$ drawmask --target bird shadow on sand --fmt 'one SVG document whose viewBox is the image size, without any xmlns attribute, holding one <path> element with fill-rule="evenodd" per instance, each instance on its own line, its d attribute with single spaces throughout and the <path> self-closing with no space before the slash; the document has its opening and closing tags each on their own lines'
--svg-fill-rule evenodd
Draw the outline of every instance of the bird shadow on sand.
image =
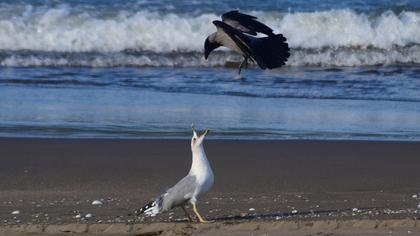
<svg viewBox="0 0 420 236">
<path fill-rule="evenodd" d="M 346 208 L 344 209 L 317 210 L 306 211 L 294 213 L 284 213 L 280 212 L 276 213 L 261 213 L 263 214 L 255 213 L 251 213 L 244 215 L 234 215 L 217 217 L 209 219 L 214 222 L 229 221 L 252 220 L 263 220 L 282 219 L 286 219 L 296 217 L 301 217 L 319 215 L 339 214 L 348 213 L 354 213 L 355 209 L 353 208 Z M 374 210 L 378 210 L 378 207 L 369 207 L 365 208 L 358 208 L 357 211 L 358 214 L 365 213 Z"/>
</svg>

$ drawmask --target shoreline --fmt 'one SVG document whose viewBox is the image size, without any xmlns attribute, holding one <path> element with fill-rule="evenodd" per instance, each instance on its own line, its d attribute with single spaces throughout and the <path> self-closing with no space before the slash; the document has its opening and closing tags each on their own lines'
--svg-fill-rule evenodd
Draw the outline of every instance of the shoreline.
<svg viewBox="0 0 420 236">
<path fill-rule="evenodd" d="M 325 139 L 309 138 L 305 139 L 299 138 L 243 138 L 242 137 L 236 138 L 231 138 L 209 137 L 205 139 L 212 142 L 216 141 L 239 142 L 247 142 L 251 141 L 260 142 L 321 142 L 365 142 L 382 143 L 386 142 L 393 143 L 407 143 L 420 144 L 420 140 L 412 140 L 406 139 L 402 140 L 396 139 L 342 139 L 327 138 Z M 156 137 L 123 137 L 119 138 L 115 137 L 75 137 L 71 136 L 67 137 L 43 136 L 15 136 L 17 137 L 9 136 L 0 136 L 0 141 L 5 142 L 5 141 L 32 140 L 40 140 L 49 141 L 56 140 L 75 140 L 98 141 L 105 140 L 112 141 L 190 141 L 190 136 L 186 137 L 182 136 L 176 137 L 178 136 Z"/>
</svg>

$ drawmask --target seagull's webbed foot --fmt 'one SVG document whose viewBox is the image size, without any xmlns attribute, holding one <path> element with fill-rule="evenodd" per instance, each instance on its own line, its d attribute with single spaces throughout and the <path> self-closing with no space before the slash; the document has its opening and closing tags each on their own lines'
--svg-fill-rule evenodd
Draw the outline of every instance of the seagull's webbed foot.
<svg viewBox="0 0 420 236">
<path fill-rule="evenodd" d="M 208 221 L 203 218 L 199 213 L 198 211 L 195 203 L 192 203 L 194 213 L 195 213 L 198 218 L 200 223 L 210 223 L 213 221 Z"/>
</svg>

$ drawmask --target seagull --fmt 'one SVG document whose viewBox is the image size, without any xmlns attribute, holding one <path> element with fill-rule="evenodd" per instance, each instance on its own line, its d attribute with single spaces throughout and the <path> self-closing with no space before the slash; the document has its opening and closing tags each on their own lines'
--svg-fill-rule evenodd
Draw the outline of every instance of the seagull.
<svg viewBox="0 0 420 236">
<path fill-rule="evenodd" d="M 200 136 L 192 124 L 192 131 L 193 133 L 191 141 L 192 160 L 192 164 L 188 175 L 183 178 L 174 186 L 158 197 L 153 201 L 147 204 L 143 207 L 135 211 L 137 216 L 144 214 L 147 216 L 153 216 L 176 207 L 181 207 L 189 221 L 193 221 L 191 217 L 188 213 L 185 207 L 189 202 L 192 206 L 194 212 L 200 223 L 204 223 L 208 222 L 199 213 L 197 209 L 197 198 L 202 194 L 210 190 L 214 182 L 214 176 L 210 165 L 205 153 L 203 143 L 205 137 L 211 131 L 208 129 L 202 134 Z"/>
<path fill-rule="evenodd" d="M 289 47 L 286 41 L 287 39 L 281 34 L 274 34 L 272 29 L 261 22 L 257 21 L 257 17 L 241 13 L 235 10 L 222 14 L 222 21 L 216 20 L 212 22 L 216 26 L 217 31 L 211 34 L 206 38 L 204 46 L 204 56 L 206 60 L 210 53 L 215 49 L 221 46 L 229 48 L 243 56 L 243 60 L 240 64 L 238 74 L 240 74 L 243 66 L 248 64 L 248 60 L 256 62 L 261 69 L 271 69 L 283 66 L 290 55 L 289 51 Z M 266 34 L 266 37 L 256 37 L 258 33 Z"/>
</svg>

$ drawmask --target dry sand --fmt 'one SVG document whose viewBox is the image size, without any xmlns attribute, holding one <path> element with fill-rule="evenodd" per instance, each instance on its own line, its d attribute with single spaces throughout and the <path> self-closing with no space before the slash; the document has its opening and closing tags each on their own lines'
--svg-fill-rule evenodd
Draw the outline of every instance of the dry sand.
<svg viewBox="0 0 420 236">
<path fill-rule="evenodd" d="M 141 235 L 141 230 L 150 228 L 150 235 L 181 233 L 190 234 L 219 235 L 267 234 L 274 235 L 286 232 L 285 235 L 385 235 L 420 235 L 418 219 L 420 215 L 420 143 L 412 142 L 326 141 L 234 141 L 210 140 L 204 145 L 216 176 L 214 189 L 199 201 L 199 208 L 204 216 L 216 222 L 209 225 L 187 224 L 181 210 L 175 210 L 153 218 L 134 218 L 132 212 L 173 184 L 188 172 L 191 159 L 188 140 L 79 140 L 57 139 L 0 139 L 0 233 L 8 235 L 18 235 L 22 232 L 49 233 L 78 230 L 92 234 L 119 229 L 118 234 Z M 91 205 L 94 200 L 102 201 L 102 205 Z M 10 214 L 17 210 L 20 214 Z"/>
</svg>

